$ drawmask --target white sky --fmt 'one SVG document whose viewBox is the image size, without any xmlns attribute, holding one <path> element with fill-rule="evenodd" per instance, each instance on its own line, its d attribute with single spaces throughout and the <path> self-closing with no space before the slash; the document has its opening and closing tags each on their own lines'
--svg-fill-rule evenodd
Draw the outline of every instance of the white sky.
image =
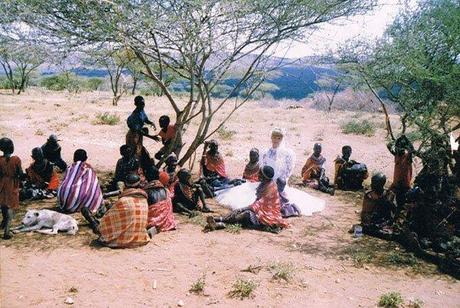
<svg viewBox="0 0 460 308">
<path fill-rule="evenodd" d="M 374 10 L 362 16 L 358 16 L 333 22 L 335 24 L 328 24 L 323 26 L 307 38 L 307 42 L 303 43 L 296 42 L 292 42 L 285 43 L 278 47 L 275 55 L 280 57 L 297 58 L 321 54 L 329 50 L 334 50 L 346 41 L 357 37 L 366 38 L 370 40 L 374 40 L 382 35 L 388 25 L 392 23 L 394 19 L 401 10 L 407 6 L 407 1 L 412 6 L 416 1 L 390 0 L 379 0 L 378 5 Z"/>
</svg>

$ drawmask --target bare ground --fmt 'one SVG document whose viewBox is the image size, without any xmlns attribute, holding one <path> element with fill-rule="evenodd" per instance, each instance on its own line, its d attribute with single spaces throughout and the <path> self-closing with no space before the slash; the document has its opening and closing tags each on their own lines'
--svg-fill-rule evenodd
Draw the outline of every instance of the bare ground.
<svg viewBox="0 0 460 308">
<path fill-rule="evenodd" d="M 1 241 L 0 272 L 0 307 L 64 306 L 65 297 L 71 296 L 77 307 L 98 307 L 177 306 L 180 300 L 187 307 L 217 306 L 268 307 L 376 307 L 380 295 L 392 291 L 400 292 L 407 305 L 412 298 L 422 300 L 426 307 L 460 307 L 460 285 L 458 281 L 437 271 L 435 266 L 413 258 L 395 244 L 367 237 L 353 239 L 347 232 L 351 225 L 358 221 L 362 193 L 338 192 L 333 198 L 310 190 L 308 192 L 327 200 L 326 210 L 315 216 L 290 219 L 290 228 L 278 234 L 242 230 L 238 233 L 220 232 L 202 234 L 202 218 L 191 220 L 178 216 L 178 230 L 157 235 L 147 246 L 128 250 L 114 250 L 93 245 L 94 237 L 79 215 L 74 215 L 82 224 L 78 236 L 26 234 L 16 235 L 11 241 Z M 35 90 L 20 96 L 0 94 L 0 135 L 13 137 L 17 152 L 26 167 L 30 162 L 31 148 L 42 144 L 50 133 L 56 132 L 62 140 L 64 158 L 70 162 L 74 149 L 81 147 L 87 149 L 90 161 L 106 179 L 118 158 L 118 147 L 124 142 L 125 126 L 124 120 L 132 108 L 132 97 L 124 98 L 116 108 L 110 107 L 110 96 L 105 93 L 73 95 Z M 268 108 L 252 101 L 225 125 L 237 134 L 217 134 L 231 176 L 239 176 L 252 146 L 264 149 L 268 146 L 270 129 L 277 126 L 286 129 L 290 146 L 294 148 L 297 156 L 296 175 L 315 142 L 322 142 L 329 175 L 332 176 L 332 161 L 345 143 L 352 146 L 354 159 L 365 162 L 371 170 L 381 170 L 391 177 L 392 161 L 384 146 L 385 131 L 380 127 L 374 137 L 343 135 L 339 127 L 341 122 L 353 117 L 371 120 L 379 126 L 382 121 L 381 114 L 351 113 L 326 113 L 306 108 L 286 109 L 288 102 Z M 255 281 L 256 287 L 251 298 L 242 300 L 228 296 L 238 278 Z M 146 110 L 152 119 L 171 112 L 165 99 L 148 97 Z M 92 125 L 96 114 L 105 110 L 118 114 L 123 120 L 116 126 Z M 18 223 L 27 208 L 53 207 L 55 200 L 23 204 L 14 221 Z M 204 277 L 204 293 L 197 295 L 189 291 L 192 284 Z M 278 264 L 284 265 L 289 281 L 274 279 Z M 147 146 L 152 153 L 160 146 L 146 141 Z M 224 214 L 224 209 L 213 203 L 212 208 Z M 191 134 L 184 139 L 189 143 Z M 245 271 L 249 267 L 254 273 Z"/>
</svg>

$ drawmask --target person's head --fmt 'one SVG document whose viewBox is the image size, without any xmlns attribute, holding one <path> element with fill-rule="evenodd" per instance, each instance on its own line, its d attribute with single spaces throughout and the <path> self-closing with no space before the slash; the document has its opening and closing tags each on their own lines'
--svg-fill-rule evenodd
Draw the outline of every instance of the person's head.
<svg viewBox="0 0 460 308">
<path fill-rule="evenodd" d="M 119 150 L 120 150 L 120 155 L 123 157 L 128 158 L 134 155 L 133 150 L 131 146 L 127 145 L 122 145 Z"/>
<path fill-rule="evenodd" d="M 209 150 L 210 154 L 216 154 L 218 151 L 218 142 L 214 139 L 213 139 L 209 141 Z"/>
<path fill-rule="evenodd" d="M 259 161 L 259 150 L 256 148 L 252 148 L 249 153 L 250 164 L 251 163 L 255 163 Z"/>
<path fill-rule="evenodd" d="M 147 166 L 149 167 L 145 168 L 145 176 L 148 182 L 159 179 L 159 170 L 154 166 Z"/>
<path fill-rule="evenodd" d="M 191 175 L 189 170 L 185 168 L 183 168 L 178 172 L 177 176 L 181 184 L 190 184 Z"/>
<path fill-rule="evenodd" d="M 145 106 L 145 101 L 143 97 L 141 96 L 136 96 L 134 100 L 134 105 L 139 109 L 143 109 Z"/>
<path fill-rule="evenodd" d="M 35 162 L 42 162 L 44 159 L 44 157 L 42 149 L 40 147 L 36 147 L 32 149 L 32 151 L 31 156 Z"/>
<path fill-rule="evenodd" d="M 52 134 L 48 137 L 47 142 L 50 143 L 57 143 L 59 141 L 56 135 L 54 134 Z"/>
<path fill-rule="evenodd" d="M 125 187 L 128 188 L 139 188 L 140 186 L 140 178 L 138 175 L 134 174 L 128 174 L 125 180 Z"/>
<path fill-rule="evenodd" d="M 319 157 L 321 155 L 322 149 L 322 145 L 319 143 L 315 143 L 313 149 L 313 154 L 315 157 Z"/>
<path fill-rule="evenodd" d="M 264 182 L 272 180 L 274 176 L 274 170 L 272 167 L 268 166 L 265 166 L 261 168 L 259 172 L 259 180 L 260 182 Z"/>
<path fill-rule="evenodd" d="M 352 153 L 352 147 L 347 145 L 342 147 L 342 158 L 347 161 L 348 161 Z"/>
<path fill-rule="evenodd" d="M 177 162 L 178 162 L 176 154 L 172 153 L 166 158 L 165 163 L 168 167 L 175 167 L 177 166 Z"/>
<path fill-rule="evenodd" d="M 159 177 L 159 181 L 166 187 L 169 183 L 169 177 L 168 173 L 167 173 L 163 171 L 161 173 L 160 171 Z"/>
<path fill-rule="evenodd" d="M 284 137 L 284 134 L 282 130 L 278 128 L 274 128 L 276 129 L 273 129 L 271 135 L 272 147 L 276 149 L 277 148 L 279 147 Z"/>
<path fill-rule="evenodd" d="M 162 115 L 159 119 L 159 124 L 160 128 L 166 129 L 169 125 L 170 124 L 170 120 L 169 116 L 165 115 Z"/>
<path fill-rule="evenodd" d="M 402 155 L 408 147 L 409 145 L 409 141 L 405 135 L 402 135 L 396 139 L 395 144 L 395 151 L 398 155 Z"/>
<path fill-rule="evenodd" d="M 376 192 L 380 194 L 382 194 L 384 191 L 384 186 L 386 182 L 386 177 L 383 173 L 379 172 L 375 174 L 374 174 L 371 179 L 371 189 Z"/>
<path fill-rule="evenodd" d="M 14 144 L 12 140 L 8 138 L 5 137 L 0 139 L 0 150 L 2 151 L 4 155 L 11 155 L 14 151 Z"/>
<path fill-rule="evenodd" d="M 86 161 L 88 157 L 87 156 L 87 152 L 83 149 L 77 149 L 74 153 L 73 159 L 75 163 L 76 162 L 79 161 L 84 162 Z"/>
</svg>

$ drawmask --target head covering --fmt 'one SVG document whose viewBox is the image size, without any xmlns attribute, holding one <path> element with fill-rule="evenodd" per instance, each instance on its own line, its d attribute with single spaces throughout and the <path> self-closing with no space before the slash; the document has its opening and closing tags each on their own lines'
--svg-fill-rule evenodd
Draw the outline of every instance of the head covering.
<svg viewBox="0 0 460 308">
<path fill-rule="evenodd" d="M 42 149 L 40 147 L 36 147 L 32 149 L 32 153 L 31 155 L 34 160 L 43 160 L 44 157 Z"/>
<path fill-rule="evenodd" d="M 125 184 L 127 188 L 135 188 L 139 187 L 140 183 L 140 177 L 137 175 L 133 174 L 129 174 L 126 178 L 125 180 Z"/>
<path fill-rule="evenodd" d="M 264 177 L 269 180 L 273 179 L 275 172 L 273 168 L 269 166 L 264 166 L 261 170 Z"/>
<path fill-rule="evenodd" d="M 165 161 L 167 163 L 174 161 L 177 162 L 177 155 L 175 153 L 171 153 L 170 156 L 169 154 Z"/>
<path fill-rule="evenodd" d="M 169 183 L 169 176 L 166 172 L 162 171 L 161 173 L 160 171 L 159 177 L 159 181 L 165 186 L 167 186 Z"/>
<path fill-rule="evenodd" d="M 52 142 L 56 142 L 60 141 L 55 134 L 51 134 L 48 138 L 48 140 L 46 141 Z"/>
<path fill-rule="evenodd" d="M 272 138 L 273 137 L 275 136 L 284 137 L 284 133 L 282 129 L 280 128 L 274 128 L 271 133 Z"/>
</svg>

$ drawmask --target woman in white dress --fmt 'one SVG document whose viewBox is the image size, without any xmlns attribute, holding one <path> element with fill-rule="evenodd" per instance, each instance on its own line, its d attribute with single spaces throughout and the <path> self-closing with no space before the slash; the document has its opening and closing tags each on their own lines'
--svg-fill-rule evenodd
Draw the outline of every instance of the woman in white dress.
<svg viewBox="0 0 460 308">
<path fill-rule="evenodd" d="M 321 199 L 314 197 L 303 191 L 288 186 L 288 181 L 293 171 L 295 163 L 295 155 L 293 151 L 286 146 L 285 136 L 281 129 L 274 129 L 271 134 L 272 145 L 262 156 L 260 166 L 271 166 L 275 172 L 274 179 L 277 183 L 280 194 L 281 208 L 283 217 L 298 216 L 298 215 L 311 216 L 313 212 L 318 212 L 324 209 L 325 201 Z M 247 182 L 241 185 L 221 191 L 216 193 L 216 200 L 221 204 L 234 210 L 235 209 L 243 208 L 254 202 L 256 198 L 256 189 L 259 183 L 253 183 Z"/>
</svg>

